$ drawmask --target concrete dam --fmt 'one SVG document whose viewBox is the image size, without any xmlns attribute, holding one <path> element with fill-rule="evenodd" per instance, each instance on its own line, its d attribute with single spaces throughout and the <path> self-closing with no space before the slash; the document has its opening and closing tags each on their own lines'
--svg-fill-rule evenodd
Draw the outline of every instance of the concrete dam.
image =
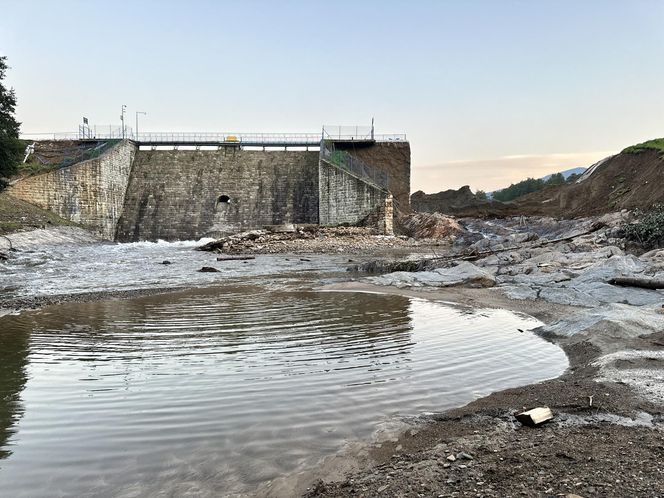
<svg viewBox="0 0 664 498">
<path fill-rule="evenodd" d="M 133 140 L 85 140 L 75 146 L 107 147 L 104 153 L 96 157 L 21 178 L 10 187 L 9 194 L 91 229 L 104 239 L 122 242 L 195 239 L 278 225 L 317 224 L 329 226 L 344 224 L 369 224 L 386 233 L 391 232 L 393 204 L 402 209 L 408 208 L 410 185 L 410 147 L 408 141 L 324 141 L 318 144 L 319 150 L 272 150 L 268 148 L 246 147 L 236 143 L 217 144 L 213 149 L 184 150 L 175 143 L 169 149 Z"/>
</svg>

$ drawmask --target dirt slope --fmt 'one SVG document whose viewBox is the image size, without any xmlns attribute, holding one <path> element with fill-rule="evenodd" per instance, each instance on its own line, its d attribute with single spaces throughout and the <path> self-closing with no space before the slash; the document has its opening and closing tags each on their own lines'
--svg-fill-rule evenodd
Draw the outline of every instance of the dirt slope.
<svg viewBox="0 0 664 498">
<path fill-rule="evenodd" d="M 450 190 L 428 195 L 421 192 L 414 193 L 411 197 L 411 206 L 418 212 L 437 212 L 458 216 L 483 217 L 497 217 L 518 215 L 564 217 L 569 218 L 602 214 L 625 209 L 649 209 L 653 204 L 664 203 L 664 140 L 652 140 L 626 149 L 617 155 L 605 159 L 596 164 L 591 174 L 586 173 L 578 182 L 556 186 L 549 186 L 540 191 L 529 194 L 507 203 L 483 201 L 476 199 L 468 187 L 463 187 L 457 191 Z"/>
<path fill-rule="evenodd" d="M 520 213 L 570 217 L 594 215 L 624 209 L 646 209 L 657 203 L 664 203 L 664 159 L 660 151 L 652 149 L 633 152 L 628 149 L 606 160 L 597 166 L 594 172 L 581 181 L 567 185 L 546 188 L 541 191 L 526 195 L 515 202 L 512 208 Z"/>
</svg>

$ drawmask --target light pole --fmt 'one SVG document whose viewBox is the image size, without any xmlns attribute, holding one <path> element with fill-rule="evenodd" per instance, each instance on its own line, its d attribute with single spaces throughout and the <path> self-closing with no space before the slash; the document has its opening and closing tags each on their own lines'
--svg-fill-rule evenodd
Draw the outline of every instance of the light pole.
<svg viewBox="0 0 664 498">
<path fill-rule="evenodd" d="M 137 142 L 139 138 L 138 133 L 139 127 L 138 122 L 139 124 L 139 117 L 138 119 L 139 114 L 146 115 L 147 115 L 147 113 L 142 111 L 136 111 L 135 122 L 135 139 Z"/>
<path fill-rule="evenodd" d="M 125 137 L 125 120 L 124 116 L 126 111 L 126 105 L 123 104 L 122 107 L 121 116 L 122 130 L 122 138 L 124 141 Z"/>
</svg>

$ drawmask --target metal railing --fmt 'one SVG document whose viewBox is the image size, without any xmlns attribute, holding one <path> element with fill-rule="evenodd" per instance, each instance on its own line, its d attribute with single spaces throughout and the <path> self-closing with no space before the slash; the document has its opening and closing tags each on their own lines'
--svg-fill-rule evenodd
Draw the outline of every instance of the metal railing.
<svg viewBox="0 0 664 498">
<path fill-rule="evenodd" d="M 350 172 L 356 176 L 377 186 L 388 191 L 389 182 L 389 178 L 388 174 L 369 165 L 345 151 L 335 149 L 332 143 L 323 141 L 320 150 L 320 158 L 333 165 Z"/>
<path fill-rule="evenodd" d="M 230 144 L 266 146 L 318 146 L 322 140 L 353 142 L 367 142 L 371 141 L 382 142 L 406 142 L 406 134 L 373 134 L 370 128 L 362 127 L 340 127 L 324 128 L 322 133 L 258 133 L 204 132 L 142 132 L 137 134 L 129 127 L 125 127 L 124 134 L 121 127 L 110 125 L 95 125 L 93 126 L 80 126 L 77 133 L 62 132 L 54 133 L 22 134 L 23 138 L 34 140 L 105 140 L 126 138 L 140 143 L 155 144 Z"/>
<path fill-rule="evenodd" d="M 270 145 L 282 145 L 286 144 L 301 145 L 319 145 L 320 141 L 320 135 L 308 133 L 240 133 L 188 132 L 175 133 L 173 132 L 142 132 L 135 136 L 130 137 L 138 142 L 157 143 L 230 143 L 247 144 Z"/>
<path fill-rule="evenodd" d="M 375 134 L 374 129 L 370 126 L 354 126 L 332 125 L 324 125 L 322 133 L 324 140 L 343 141 L 356 141 L 360 142 L 375 141 L 379 142 L 398 141 L 406 141 L 406 134 Z"/>
</svg>

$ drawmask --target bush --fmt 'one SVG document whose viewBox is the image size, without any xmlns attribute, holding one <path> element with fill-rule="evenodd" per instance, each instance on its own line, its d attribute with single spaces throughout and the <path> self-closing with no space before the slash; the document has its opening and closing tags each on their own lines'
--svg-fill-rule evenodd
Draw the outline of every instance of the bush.
<svg viewBox="0 0 664 498">
<path fill-rule="evenodd" d="M 622 227 L 625 239 L 638 243 L 644 248 L 648 249 L 660 247 L 664 247 L 664 205 L 656 204 L 649 212 L 638 211 L 634 212 L 639 220 L 635 223 L 627 224 Z"/>
</svg>

